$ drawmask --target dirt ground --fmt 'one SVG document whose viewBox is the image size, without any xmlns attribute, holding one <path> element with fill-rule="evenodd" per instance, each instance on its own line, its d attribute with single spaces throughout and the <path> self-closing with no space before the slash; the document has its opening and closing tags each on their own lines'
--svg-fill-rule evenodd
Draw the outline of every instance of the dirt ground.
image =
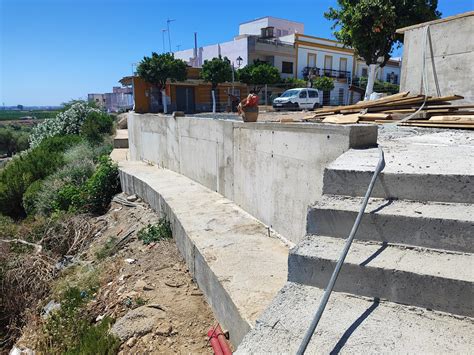
<svg viewBox="0 0 474 355">
<path fill-rule="evenodd" d="M 138 198 L 128 206 L 113 201 L 109 212 L 104 215 L 93 219 L 91 223 L 98 225 L 100 229 L 91 245 L 80 258 L 79 264 L 91 266 L 100 272 L 100 288 L 88 308 L 97 321 L 106 316 L 110 316 L 117 320 L 111 330 L 123 340 L 118 354 L 196 354 L 213 352 L 207 341 L 207 332 L 216 322 L 212 312 L 203 295 L 189 273 L 173 239 L 165 240 L 147 245 L 137 238 L 138 231 L 149 224 L 158 222 L 159 216 Z M 17 344 L 23 347 L 28 347 L 30 333 L 26 332 Z M 100 257 L 96 256 L 108 245 L 118 245 Z M 64 277 L 65 281 L 58 281 L 71 283 L 72 278 Z M 125 200 L 126 195 L 120 195 Z"/>
</svg>

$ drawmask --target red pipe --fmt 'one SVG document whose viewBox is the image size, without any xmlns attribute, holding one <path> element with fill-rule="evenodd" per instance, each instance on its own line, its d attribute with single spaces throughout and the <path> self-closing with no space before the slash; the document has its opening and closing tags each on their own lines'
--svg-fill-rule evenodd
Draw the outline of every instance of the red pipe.
<svg viewBox="0 0 474 355">
<path fill-rule="evenodd" d="M 219 324 L 216 329 L 216 331 L 219 343 L 221 347 L 221 349 L 224 355 L 232 355 L 232 352 L 225 336 Z"/>
<path fill-rule="evenodd" d="M 226 339 L 225 335 L 221 328 L 219 324 L 215 327 L 211 327 L 207 333 L 211 345 L 213 349 L 215 355 L 232 355 L 232 352 Z"/>
<path fill-rule="evenodd" d="M 210 342 L 212 348 L 215 355 L 223 355 L 223 353 L 220 344 L 217 334 L 217 330 L 212 327 L 208 330 L 207 334 L 209 338 L 209 342 Z"/>
</svg>

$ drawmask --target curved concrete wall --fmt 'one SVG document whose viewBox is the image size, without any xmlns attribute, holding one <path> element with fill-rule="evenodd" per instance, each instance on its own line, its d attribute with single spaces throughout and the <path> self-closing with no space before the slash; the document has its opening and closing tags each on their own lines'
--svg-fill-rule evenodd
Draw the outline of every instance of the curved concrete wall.
<svg viewBox="0 0 474 355">
<path fill-rule="evenodd" d="M 305 235 L 307 207 L 321 197 L 323 173 L 327 164 L 349 149 L 376 145 L 377 129 L 375 125 L 284 124 L 278 123 L 246 123 L 228 120 L 219 120 L 190 117 L 172 117 L 153 114 L 140 114 L 130 113 L 128 121 L 130 156 L 132 160 L 145 160 L 184 175 L 234 201 L 245 210 L 295 244 Z"/>
</svg>

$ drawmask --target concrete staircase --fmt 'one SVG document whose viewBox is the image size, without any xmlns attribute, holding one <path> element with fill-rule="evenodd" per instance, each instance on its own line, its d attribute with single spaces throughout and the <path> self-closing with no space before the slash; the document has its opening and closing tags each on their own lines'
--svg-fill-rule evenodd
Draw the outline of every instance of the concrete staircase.
<svg viewBox="0 0 474 355">
<path fill-rule="evenodd" d="M 307 353 L 363 353 L 398 352 L 425 353 L 471 352 L 474 347 L 474 219 L 474 156 L 472 148 L 406 144 L 402 146 L 390 146 L 385 149 L 387 166 L 378 181 L 356 237 L 335 286 L 335 290 L 308 349 Z M 237 353 L 295 353 L 318 305 L 359 209 L 377 160 L 377 149 L 347 151 L 326 169 L 324 178 L 323 199 L 308 210 L 307 237 L 290 251 L 288 282 L 239 347 Z"/>
</svg>

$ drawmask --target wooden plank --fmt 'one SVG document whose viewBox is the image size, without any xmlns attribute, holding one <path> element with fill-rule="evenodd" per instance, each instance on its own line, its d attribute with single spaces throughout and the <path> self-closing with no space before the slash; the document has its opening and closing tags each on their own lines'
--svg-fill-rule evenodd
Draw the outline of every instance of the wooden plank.
<svg viewBox="0 0 474 355">
<path fill-rule="evenodd" d="M 321 122 L 325 123 L 344 124 L 358 123 L 359 119 L 359 114 L 352 114 L 350 115 L 334 115 L 328 116 Z"/>
<path fill-rule="evenodd" d="M 466 104 L 454 105 L 450 105 L 447 107 L 444 105 L 429 104 L 426 106 L 430 109 L 463 109 L 474 108 L 474 104 Z"/>
<path fill-rule="evenodd" d="M 440 121 L 444 122 L 463 121 L 470 121 L 474 122 L 474 115 L 445 115 L 441 116 L 432 116 L 430 119 L 430 121 Z"/>
<path fill-rule="evenodd" d="M 365 113 L 367 114 L 363 114 L 359 115 L 359 119 L 363 121 L 371 121 L 382 120 L 386 120 L 391 118 L 391 116 L 390 114 L 380 113 Z"/>
<path fill-rule="evenodd" d="M 413 126 L 420 127 L 441 128 L 449 128 L 470 129 L 474 129 L 474 125 L 470 124 L 464 124 L 450 123 L 446 124 L 432 123 L 417 123 L 407 122 L 403 122 L 398 124 L 398 125 L 403 126 Z"/>
<path fill-rule="evenodd" d="M 404 92 L 397 94 L 388 96 L 384 98 L 378 100 L 370 101 L 364 101 L 363 103 L 359 104 L 349 105 L 345 106 L 341 106 L 326 108 L 319 109 L 314 112 L 316 113 L 321 113 L 338 112 L 342 110 L 361 109 L 378 105 L 382 103 L 389 102 L 390 102 L 397 99 L 403 98 L 407 96 L 409 92 Z"/>
<path fill-rule="evenodd" d="M 427 102 L 432 103 L 430 102 L 445 101 L 452 101 L 464 99 L 464 97 L 460 95 L 446 95 L 448 96 L 433 97 L 428 99 Z"/>
<path fill-rule="evenodd" d="M 450 121 L 440 121 L 422 120 L 410 120 L 406 122 L 408 122 L 412 123 L 431 124 L 466 124 L 470 125 L 474 124 L 474 121 L 468 120 Z"/>
</svg>

